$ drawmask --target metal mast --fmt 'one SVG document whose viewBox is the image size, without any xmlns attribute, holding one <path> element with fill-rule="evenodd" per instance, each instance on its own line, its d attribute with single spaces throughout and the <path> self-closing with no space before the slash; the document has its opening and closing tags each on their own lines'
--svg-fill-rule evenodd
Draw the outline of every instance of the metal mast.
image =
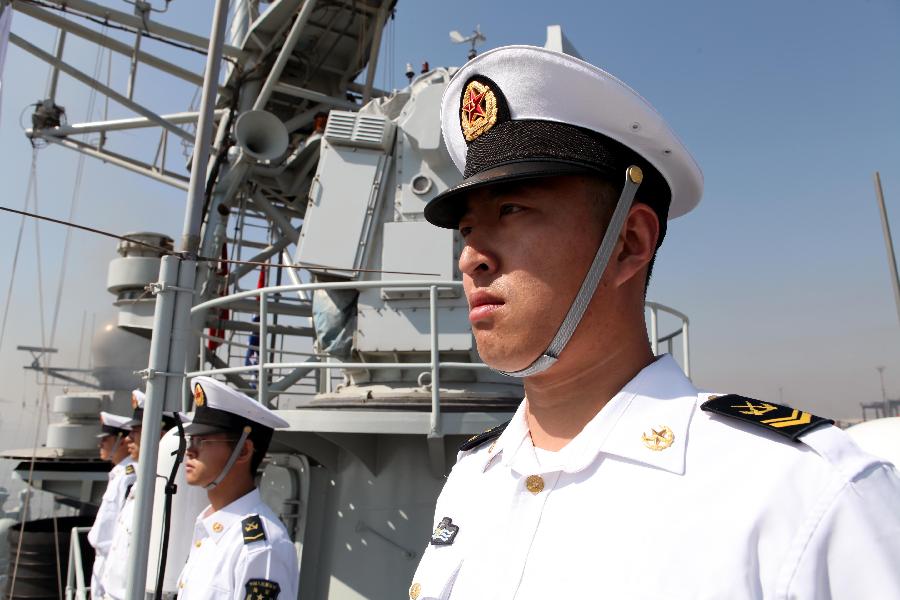
<svg viewBox="0 0 900 600">
<path fill-rule="evenodd" d="M 900 279 L 898 279 L 898 274 L 895 255 L 891 233 L 884 200 L 882 186 L 879 172 L 875 171 L 874 176 L 876 198 L 879 208 L 885 242 L 891 281 L 894 293 L 895 301 L 898 313 L 898 319 L 900 319 Z"/>
<path fill-rule="evenodd" d="M 202 220 L 202 212 L 208 160 L 212 136 L 213 117 L 229 4 L 229 0 L 217 0 L 212 22 L 201 100 L 201 105 L 192 160 L 192 165 L 180 252 L 181 257 L 169 256 L 163 258 L 155 310 L 149 367 L 147 373 L 147 398 L 143 417 L 140 456 L 142 465 L 136 483 L 133 532 L 147 532 L 150 526 L 163 406 L 167 398 L 177 397 L 182 385 L 187 344 Z M 139 600 L 145 596 L 149 544 L 132 543 L 129 552 L 126 598 Z M 173 374 L 171 385 L 165 378 Z"/>
</svg>

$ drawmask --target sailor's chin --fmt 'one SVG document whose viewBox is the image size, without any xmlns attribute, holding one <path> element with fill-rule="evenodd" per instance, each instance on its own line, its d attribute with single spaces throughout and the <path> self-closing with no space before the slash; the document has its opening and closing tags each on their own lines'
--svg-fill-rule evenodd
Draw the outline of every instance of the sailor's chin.
<svg viewBox="0 0 900 600">
<path fill-rule="evenodd" d="M 476 331 L 476 340 L 479 355 L 482 361 L 492 369 L 505 372 L 514 372 L 528 367 L 535 358 L 529 354 L 540 355 L 540 350 L 530 353 L 518 347 L 515 343 L 505 342 L 497 337 L 486 335 L 481 339 Z"/>
</svg>

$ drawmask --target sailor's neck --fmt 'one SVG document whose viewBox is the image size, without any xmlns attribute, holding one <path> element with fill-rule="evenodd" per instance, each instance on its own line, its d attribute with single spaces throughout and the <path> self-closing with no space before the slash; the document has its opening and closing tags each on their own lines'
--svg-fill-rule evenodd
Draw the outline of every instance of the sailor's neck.
<svg viewBox="0 0 900 600">
<path fill-rule="evenodd" d="M 632 344 L 623 344 L 607 351 L 581 355 L 576 357 L 562 355 L 559 362 L 546 372 L 525 380 L 526 401 L 525 416 L 534 445 L 538 448 L 554 451 L 559 450 L 571 441 L 625 385 L 655 359 L 645 338 Z"/>
<path fill-rule="evenodd" d="M 226 477 L 219 485 L 212 489 L 207 491 L 209 501 L 213 511 L 218 511 L 239 499 L 252 492 L 255 488 L 253 480 L 231 481 Z"/>
</svg>

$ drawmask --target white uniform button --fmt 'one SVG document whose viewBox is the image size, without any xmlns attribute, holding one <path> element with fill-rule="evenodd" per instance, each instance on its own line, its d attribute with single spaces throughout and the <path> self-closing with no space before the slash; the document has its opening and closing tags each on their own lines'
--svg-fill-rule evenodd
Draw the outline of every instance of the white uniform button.
<svg viewBox="0 0 900 600">
<path fill-rule="evenodd" d="M 533 494 L 539 494 L 544 488 L 544 482 L 543 478 L 537 475 L 532 475 L 527 478 L 525 485 L 527 490 Z"/>
<path fill-rule="evenodd" d="M 199 540 L 195 542 L 195 547 L 199 548 L 200 547 L 202 542 Z"/>
</svg>

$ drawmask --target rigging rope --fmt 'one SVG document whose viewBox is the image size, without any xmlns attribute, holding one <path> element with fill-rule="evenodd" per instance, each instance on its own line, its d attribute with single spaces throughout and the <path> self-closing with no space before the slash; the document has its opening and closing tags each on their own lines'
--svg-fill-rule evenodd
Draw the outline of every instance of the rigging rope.
<svg viewBox="0 0 900 600">
<path fill-rule="evenodd" d="M 44 379 L 38 404 L 37 418 L 33 440 L 33 444 L 27 480 L 27 485 L 31 488 L 33 481 L 33 476 L 39 437 L 44 414 L 44 409 L 47 404 L 47 385 L 49 361 L 44 365 Z M 41 339 L 41 346 L 45 348 L 46 338 L 45 331 L 44 306 L 39 232 L 39 224 L 36 220 L 35 225 L 37 264 L 38 293 Z M 24 515 L 17 545 L 11 581 L 8 596 L 13 598 L 21 553 L 22 546 L 25 535 L 25 525 L 24 518 L 28 515 L 32 494 L 28 493 L 23 498 L 21 515 Z M 34 181 L 31 187 L 34 199 L 35 209 L 38 210 L 38 198 L 36 168 L 35 162 L 33 162 Z"/>
<path fill-rule="evenodd" d="M 8 317 L 12 299 L 12 293 L 14 285 L 23 234 L 27 215 L 23 214 L 18 231 L 11 269 L 10 279 L 7 291 L 6 302 L 0 327 L 0 351 L 2 351 Z M 28 209 L 33 188 L 36 184 L 36 167 L 37 149 L 33 147 L 29 180 L 27 184 L 23 213 Z"/>
<path fill-rule="evenodd" d="M 218 257 L 208 257 L 199 255 L 191 257 L 195 260 L 202 262 L 222 262 L 231 264 L 279 268 L 302 268 L 326 272 L 331 271 L 355 272 L 427 276 L 438 277 L 439 273 L 430 273 L 368 269 L 355 267 L 343 267 L 310 263 L 301 263 L 297 262 L 289 264 L 276 263 L 272 264 L 267 262 L 225 259 Z M 186 257 L 185 253 L 175 251 L 126 236 L 116 234 L 95 228 L 12 208 L 0 206 L 0 211 L 8 212 L 58 224 L 93 233 L 103 236 L 131 243 L 152 249 L 163 255 Z"/>
<path fill-rule="evenodd" d="M 20 1 L 47 9 L 75 16 L 106 27 L 130 33 L 135 35 L 139 34 L 150 39 L 181 49 L 193 52 L 206 57 L 208 50 L 195 47 L 191 45 L 171 40 L 161 35 L 154 34 L 144 29 L 140 29 L 110 22 L 108 19 L 101 19 L 86 13 L 81 12 L 65 5 L 57 5 L 39 0 L 20 0 Z M 223 55 L 222 59 L 233 64 L 234 68 L 240 71 L 240 66 L 237 60 L 232 57 Z"/>
<path fill-rule="evenodd" d="M 33 473 L 41 427 L 42 417 L 46 416 L 47 425 L 50 421 L 49 408 L 49 373 L 51 357 L 47 356 L 44 361 L 40 401 L 27 482 L 28 487 L 33 487 Z M 49 340 L 49 347 L 54 347 L 67 268 L 72 229 L 67 227 L 63 249 L 63 254 L 56 294 Z M 35 238 L 37 277 L 41 339 L 41 348 L 48 347 L 46 331 L 43 279 L 43 267 L 39 224 L 41 219 L 35 219 Z M 68 221 L 73 220 L 80 196 L 85 161 L 83 155 L 79 155 L 76 170 L 75 181 L 69 207 Z M 59 595 L 63 597 L 62 571 L 56 515 L 54 511 L 53 515 L 57 584 Z M 32 168 L 28 188 L 33 195 L 35 212 L 39 211 L 37 180 L 37 150 L 33 149 Z M 25 533 L 24 519 L 18 542 L 9 596 L 13 595 L 21 553 L 21 548 Z M 92 118 L 96 108 L 97 92 L 93 87 L 88 95 L 87 120 Z M 103 63 L 103 48 L 98 46 L 93 75 L 95 79 L 99 77 Z M 11 278 L 7 304 L 4 314 L 3 333 L 10 304 L 13 278 Z M 24 513 L 27 516 L 31 493 L 24 502 Z M 17 244 L 15 264 L 18 257 L 21 235 Z M 28 206 L 28 197 L 26 192 L 26 211 Z"/>
</svg>

